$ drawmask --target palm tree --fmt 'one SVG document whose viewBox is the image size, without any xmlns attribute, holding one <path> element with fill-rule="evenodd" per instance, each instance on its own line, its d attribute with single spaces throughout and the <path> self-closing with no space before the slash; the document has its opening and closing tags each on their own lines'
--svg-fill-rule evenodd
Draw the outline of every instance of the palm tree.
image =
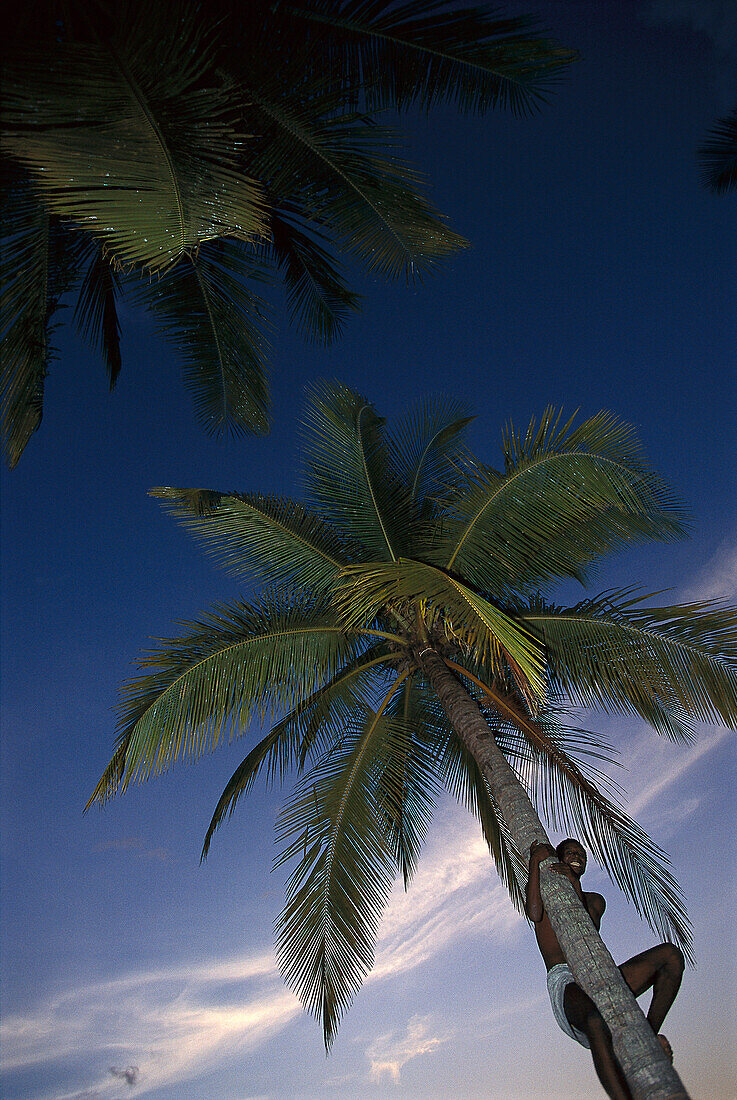
<svg viewBox="0 0 737 1100">
<path fill-rule="evenodd" d="M 89 802 L 100 802 L 186 757 L 196 758 L 271 714 L 271 731 L 251 748 L 223 791 L 205 838 L 203 858 L 215 831 L 261 774 L 278 781 L 294 766 L 302 775 L 279 820 L 280 863 L 294 862 L 277 931 L 278 958 L 287 980 L 322 1022 L 326 1047 L 373 960 L 374 935 L 394 877 L 412 878 L 439 787 L 446 786 L 475 813 L 512 901 L 520 907 L 530 844 L 547 838 L 530 796 L 553 823 L 579 835 L 653 928 L 691 954 L 689 927 L 680 894 L 660 851 L 622 809 L 597 765 L 612 752 L 598 736 L 569 726 L 566 707 L 584 704 L 640 717 L 672 741 L 688 740 L 695 720 L 718 720 L 733 727 L 737 718 L 737 614 L 715 603 L 650 608 L 632 591 L 612 591 L 569 607 L 555 606 L 546 594 L 560 578 L 585 579 L 587 571 L 608 550 L 683 534 L 682 512 L 643 461 L 630 428 L 603 412 L 576 426 L 548 410 L 521 435 L 510 427 L 504 435 L 502 472 L 473 459 L 461 442 L 469 418 L 452 402 L 429 402 L 405 419 L 392 436 L 367 400 L 338 384 L 314 389 L 306 422 L 306 505 L 272 496 L 167 488 L 152 490 L 230 572 L 266 584 L 259 599 L 222 606 L 161 645 L 143 663 L 145 674 L 125 687 L 116 749 Z M 683 1088 L 570 887 L 544 867 L 541 887 L 547 911 L 578 983 L 593 997 L 612 1030 L 616 1052 L 635 1096 L 685 1097 Z"/>
<path fill-rule="evenodd" d="M 6 21 L 2 63 L 3 105 L 0 120 L 0 174 L 4 182 L 0 335 L 4 345 L 1 391 L 5 458 L 13 467 L 41 419 L 44 389 L 60 307 L 73 294 L 76 327 L 103 355 L 112 389 L 121 367 L 119 295 L 150 311 L 159 330 L 181 356 L 199 420 L 210 433 L 267 430 L 269 401 L 264 372 L 270 304 L 260 291 L 278 275 L 284 285 L 291 320 L 310 340 L 331 341 L 360 301 L 339 267 L 336 252 L 381 278 L 418 277 L 465 243 L 423 197 L 418 176 L 402 159 L 393 129 L 376 121 L 381 113 L 452 102 L 462 111 L 483 112 L 500 105 L 520 114 L 533 110 L 573 55 L 542 36 L 525 18 L 502 19 L 475 9 L 440 3 L 349 0 L 299 0 L 294 4 L 269 0 L 149 3 L 144 0 L 31 0 Z"/>
</svg>

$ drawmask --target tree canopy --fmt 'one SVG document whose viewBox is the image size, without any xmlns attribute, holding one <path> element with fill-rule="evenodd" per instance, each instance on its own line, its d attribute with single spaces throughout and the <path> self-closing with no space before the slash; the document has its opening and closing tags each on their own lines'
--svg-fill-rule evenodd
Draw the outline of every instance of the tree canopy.
<svg viewBox="0 0 737 1100">
<path fill-rule="evenodd" d="M 54 3 L 30 0 L 9 17 L 2 49 L 3 106 L 0 116 L 0 165 L 4 194 L 0 248 L 3 443 L 7 462 L 13 467 L 42 418 L 45 377 L 56 354 L 54 337 L 62 306 L 73 302 L 77 330 L 103 357 L 112 389 L 121 369 L 119 305 L 122 297 L 150 313 L 158 330 L 178 352 L 201 426 L 210 433 L 267 431 L 270 410 L 266 376 L 273 280 L 282 282 L 291 322 L 309 339 L 327 342 L 336 337 L 359 301 L 340 262 L 344 255 L 353 267 L 385 279 L 418 278 L 465 243 L 426 199 L 421 179 L 405 159 L 389 113 L 452 103 L 461 111 L 480 112 L 503 106 L 520 115 L 535 109 L 574 55 L 548 39 L 527 18 L 507 18 L 455 4 L 356 0 L 320 0 L 187 3 L 183 0 L 76 0 Z"/>
</svg>

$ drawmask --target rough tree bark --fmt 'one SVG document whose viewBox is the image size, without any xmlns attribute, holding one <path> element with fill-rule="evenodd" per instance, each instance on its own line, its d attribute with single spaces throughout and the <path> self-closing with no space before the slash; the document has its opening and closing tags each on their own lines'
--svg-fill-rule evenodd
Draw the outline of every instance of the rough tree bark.
<svg viewBox="0 0 737 1100">
<path fill-rule="evenodd" d="M 688 1100 L 688 1094 L 607 949 L 569 882 L 548 870 L 553 858 L 541 865 L 541 895 L 553 928 L 577 983 L 594 1001 L 611 1031 L 615 1054 L 635 1100 Z M 518 851 L 526 860 L 533 841 L 550 842 L 525 790 L 494 740 L 491 731 L 476 702 L 434 649 L 425 647 L 417 656 L 434 689 L 450 723 L 476 761 L 485 777 Z"/>
</svg>

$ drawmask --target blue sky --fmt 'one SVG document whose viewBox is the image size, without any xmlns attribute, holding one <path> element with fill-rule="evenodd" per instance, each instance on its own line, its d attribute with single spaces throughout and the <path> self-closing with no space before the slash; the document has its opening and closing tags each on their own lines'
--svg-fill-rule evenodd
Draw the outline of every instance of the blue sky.
<svg viewBox="0 0 737 1100">
<path fill-rule="evenodd" d="M 690 506 L 692 538 L 606 561 L 593 589 L 632 583 L 687 599 L 737 596 L 735 492 L 735 196 L 713 197 L 699 186 L 694 150 L 715 118 L 732 109 L 737 16 L 730 2 L 551 3 L 535 5 L 554 35 L 583 53 L 570 78 L 535 119 L 459 119 L 450 109 L 405 124 L 413 156 L 432 185 L 432 198 L 473 245 L 422 285 L 361 283 L 365 306 L 333 349 L 309 348 L 280 324 L 272 334 L 275 426 L 270 438 L 217 442 L 200 435 L 174 359 L 153 337 L 145 318 L 126 311 L 123 374 L 109 397 L 103 369 L 69 336 L 48 380 L 44 422 L 16 470 L 3 476 L 2 1030 L 3 1094 L 10 1100 L 281 1098 L 582 1098 L 597 1094 L 589 1056 L 557 1030 L 545 1000 L 544 969 L 529 928 L 510 906 L 469 816 L 450 801 L 440 804 L 416 881 L 392 898 L 381 927 L 375 966 L 325 1058 L 318 1025 L 301 1011 L 274 968 L 271 929 L 283 901 L 280 872 L 271 873 L 273 823 L 285 794 L 260 788 L 216 838 L 206 865 L 197 862 L 211 810 L 246 747 L 237 743 L 83 816 L 81 810 L 112 750 L 116 691 L 142 648 L 236 589 L 146 494 L 157 484 L 299 493 L 298 422 L 306 382 L 329 375 L 360 389 L 389 417 L 418 396 L 439 391 L 464 399 L 477 414 L 471 441 L 478 454 L 494 463 L 504 421 L 522 424 L 551 402 L 588 415 L 604 407 L 635 423 L 651 461 Z M 620 748 L 628 809 L 669 854 L 689 903 L 698 955 L 666 1027 L 685 1084 L 700 1100 L 727 1100 L 737 1093 L 734 942 L 735 754 L 732 734 L 704 726 L 694 747 L 673 747 L 637 723 L 588 714 L 581 723 L 602 731 Z M 617 960 L 650 946 L 654 937 L 601 872 L 592 866 L 586 880 L 609 899 L 602 932 Z"/>
</svg>

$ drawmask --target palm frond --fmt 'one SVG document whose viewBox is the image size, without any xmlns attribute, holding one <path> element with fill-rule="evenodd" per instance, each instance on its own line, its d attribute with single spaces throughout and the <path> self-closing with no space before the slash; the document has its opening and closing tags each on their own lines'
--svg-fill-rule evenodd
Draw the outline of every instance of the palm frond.
<svg viewBox="0 0 737 1100">
<path fill-rule="evenodd" d="M 446 494 L 459 475 L 459 467 L 465 456 L 461 441 L 464 430 L 474 418 L 467 415 L 463 403 L 450 399 L 436 398 L 420 402 L 399 422 L 391 437 L 395 449 L 397 469 L 400 477 L 409 490 L 410 501 L 420 508 L 426 502 Z"/>
<path fill-rule="evenodd" d="M 2 427 L 4 456 L 9 466 L 16 465 L 30 437 L 40 424 L 43 408 L 44 382 L 52 353 L 49 343 L 48 323 L 54 306 L 49 293 L 49 219 L 28 188 L 18 181 L 3 188 L 0 248 L 0 339 L 3 348 L 0 358 L 0 393 L 2 404 Z"/>
<path fill-rule="evenodd" d="M 333 675 L 342 662 L 355 656 L 363 646 L 359 638 L 347 636 L 324 607 L 286 592 L 280 598 L 266 594 L 258 604 L 223 606 L 204 619 L 187 625 L 189 631 L 180 638 L 165 640 L 139 666 L 155 670 L 127 684 L 123 689 L 115 756 L 88 803 L 106 801 L 117 789 L 165 771 L 180 757 L 195 759 L 217 747 L 227 730 L 231 739 L 242 734 L 251 720 L 291 710 Z"/>
<path fill-rule="evenodd" d="M 386 661 L 385 647 L 376 647 L 343 665 L 335 675 L 278 722 L 272 729 L 248 754 L 235 771 L 220 797 L 206 834 L 201 858 L 206 859 L 214 833 L 227 817 L 232 815 L 240 798 L 249 792 L 259 774 L 266 772 L 267 782 L 283 781 L 291 768 L 303 766 L 307 756 L 321 755 L 338 740 L 341 732 L 350 727 L 357 709 L 368 710 L 370 690 L 364 681 L 371 669 Z M 377 648 L 383 650 L 376 657 Z"/>
<path fill-rule="evenodd" d="M 299 503 L 286 498 L 257 494 L 240 495 L 204 490 L 163 487 L 150 490 L 150 494 L 162 500 L 166 510 L 177 518 L 199 540 L 216 563 L 232 575 L 259 579 L 269 584 L 287 584 L 321 593 L 331 590 L 344 564 L 355 557 L 355 550 L 324 521 L 306 511 Z"/>
<path fill-rule="evenodd" d="M 79 294 L 74 317 L 78 330 L 84 339 L 101 352 L 107 369 L 110 390 L 114 389 L 121 368 L 120 331 L 115 297 L 120 293 L 120 282 L 118 274 L 109 260 L 102 245 L 92 238 L 89 243 L 89 264 Z"/>
<path fill-rule="evenodd" d="M 418 176 L 399 159 L 397 139 L 391 132 L 377 126 L 371 118 L 342 109 L 341 96 L 328 89 L 320 97 L 319 88 L 313 89 L 306 103 L 296 104 L 292 88 L 268 87 L 253 89 L 254 102 L 260 113 L 259 128 L 264 132 L 254 168 L 279 200 L 285 198 L 320 228 L 336 238 L 372 272 L 391 280 L 403 275 L 412 277 L 432 268 L 436 261 L 467 245 L 467 241 L 451 230 L 418 190 Z"/>
<path fill-rule="evenodd" d="M 499 105 L 519 114 L 533 110 L 559 75 L 575 58 L 575 54 L 542 37 L 530 18 L 506 18 L 472 7 L 449 10 L 444 0 L 413 0 L 399 4 L 378 0 L 354 0 L 342 4 L 327 0 L 280 5 L 286 17 L 291 17 L 309 40 L 318 40 L 333 74 L 349 90 L 361 88 L 372 106 L 405 108 L 415 104 L 427 108 L 448 100 L 464 111 L 482 112 Z"/>
<path fill-rule="evenodd" d="M 286 885 L 286 905 L 276 923 L 277 956 L 280 968 L 306 1008 L 321 1020 L 326 1050 L 331 1046 L 341 1017 L 373 963 L 375 938 L 379 919 L 388 897 L 395 873 L 395 861 L 383 815 L 379 811 L 375 793 L 380 775 L 385 792 L 392 789 L 397 800 L 401 799 L 402 776 L 393 747 L 394 723 L 371 712 L 357 718 L 343 738 L 301 782 L 281 816 L 277 832 L 282 849 L 276 865 L 300 857 Z"/>
<path fill-rule="evenodd" d="M 587 731 L 568 730 L 557 722 L 536 721 L 534 737 L 516 730 L 519 754 L 516 763 L 532 790 L 536 803 L 554 828 L 579 838 L 625 894 L 654 931 L 679 945 L 690 962 L 694 962 L 692 934 L 680 888 L 670 872 L 667 857 L 621 807 L 605 796 L 606 781 L 598 767 L 592 768 L 587 759 L 589 735 Z"/>
<path fill-rule="evenodd" d="M 306 445 L 305 449 L 307 494 L 311 508 L 361 544 L 371 556 L 380 559 L 394 559 L 409 536 L 407 529 L 407 493 L 394 471 L 384 438 L 383 421 L 364 397 L 337 383 L 324 383 L 311 388 L 305 422 Z"/>
<path fill-rule="evenodd" d="M 729 115 L 718 120 L 712 128 L 706 140 L 698 150 L 698 157 L 702 171 L 702 180 L 705 186 L 717 193 L 724 193 L 737 188 L 737 109 Z"/>
<path fill-rule="evenodd" d="M 49 210 L 74 221 L 104 241 L 119 263 L 162 269 L 208 239 L 226 236 L 252 241 L 266 233 L 261 188 L 243 173 L 241 162 L 246 138 L 235 129 L 237 89 L 215 66 L 214 40 L 195 7 L 122 2 L 116 5 L 111 26 L 90 41 L 27 44 L 12 50 L 4 68 L 3 150 L 29 170 Z"/>
<path fill-rule="evenodd" d="M 163 338 L 171 345 L 182 359 L 185 381 L 193 396 L 198 420 L 207 433 L 218 435 L 225 431 L 263 434 L 267 431 L 269 399 L 265 365 L 268 353 L 268 343 L 264 335 L 264 305 L 243 280 L 257 270 L 255 259 L 236 241 L 221 240 L 204 243 L 193 256 L 184 258 L 159 278 L 139 281 L 135 297 L 150 310 Z"/>
<path fill-rule="evenodd" d="M 295 217 L 289 217 L 286 212 L 273 210 L 271 218 L 271 249 L 285 281 L 288 305 L 292 322 L 307 339 L 328 343 L 341 335 L 344 323 L 350 311 L 356 311 L 359 307 L 360 297 L 346 286 L 337 267 L 315 237 L 297 224 Z"/>
<path fill-rule="evenodd" d="M 545 694 L 543 650 L 525 628 L 454 577 L 428 564 L 400 558 L 393 563 L 371 562 L 346 566 L 336 587 L 333 602 L 340 619 L 349 629 L 372 622 L 381 608 L 409 601 L 420 601 L 441 610 L 450 636 L 463 648 L 476 652 L 492 667 L 521 674 L 520 688 L 540 700 Z"/>
<path fill-rule="evenodd" d="M 445 504 L 449 521 L 433 560 L 458 573 L 469 583 L 499 598 L 532 591 L 562 577 L 584 578 L 586 567 L 609 551 L 646 540 L 679 538 L 683 533 L 682 513 L 660 480 L 643 463 L 631 428 L 604 411 L 574 427 L 572 418 L 560 428 L 560 414 L 550 407 L 538 423 L 534 418 L 523 437 L 510 427 L 504 441 L 505 473 L 478 466 L 465 487 Z"/>
<path fill-rule="evenodd" d="M 441 746 L 434 737 L 425 717 L 427 689 L 419 675 L 415 674 L 408 677 L 387 708 L 387 716 L 395 721 L 394 751 L 397 757 L 387 785 L 380 776 L 377 798 L 388 832 L 390 845 L 406 890 L 416 870 L 421 849 L 427 835 L 432 814 L 440 787 L 436 773 Z M 394 779 L 397 767 L 403 774 L 401 792 L 397 792 Z"/>
<path fill-rule="evenodd" d="M 737 609 L 715 601 L 665 607 L 642 607 L 648 595 L 633 596 L 630 590 L 611 591 L 567 609 L 543 605 L 520 616 L 528 628 L 544 641 L 549 674 L 556 688 L 576 702 L 622 712 L 636 713 L 658 729 L 652 710 L 653 700 L 677 715 L 680 710 L 693 721 L 716 721 L 736 729 L 737 715 Z"/>
</svg>

